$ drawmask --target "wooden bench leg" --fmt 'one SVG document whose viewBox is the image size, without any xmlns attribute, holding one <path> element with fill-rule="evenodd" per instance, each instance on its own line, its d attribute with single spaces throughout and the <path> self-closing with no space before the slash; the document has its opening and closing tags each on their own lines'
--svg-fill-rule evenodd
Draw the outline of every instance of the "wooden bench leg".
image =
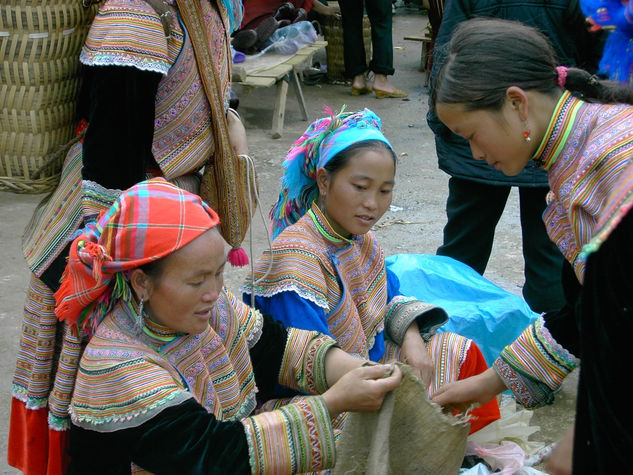
<svg viewBox="0 0 633 475">
<path fill-rule="evenodd" d="M 272 122 L 272 138 L 276 139 L 281 137 L 283 132 L 288 85 L 288 81 L 284 78 L 277 82 L 277 90 Z"/>
<path fill-rule="evenodd" d="M 308 120 L 308 116 L 307 109 L 306 105 L 301 86 L 299 75 L 297 71 L 293 70 L 290 74 L 292 78 L 292 85 L 296 95 L 299 105 L 303 120 L 306 121 Z"/>
</svg>

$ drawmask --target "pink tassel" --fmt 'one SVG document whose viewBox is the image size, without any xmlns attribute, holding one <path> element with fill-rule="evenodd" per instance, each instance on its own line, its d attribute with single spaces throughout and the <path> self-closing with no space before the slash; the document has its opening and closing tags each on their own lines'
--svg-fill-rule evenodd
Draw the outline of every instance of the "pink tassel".
<svg viewBox="0 0 633 475">
<path fill-rule="evenodd" d="M 240 247 L 241 248 L 233 248 L 228 252 L 227 259 L 232 266 L 237 267 L 241 267 L 249 264 L 249 260 L 248 255 L 244 249 Z"/>
</svg>

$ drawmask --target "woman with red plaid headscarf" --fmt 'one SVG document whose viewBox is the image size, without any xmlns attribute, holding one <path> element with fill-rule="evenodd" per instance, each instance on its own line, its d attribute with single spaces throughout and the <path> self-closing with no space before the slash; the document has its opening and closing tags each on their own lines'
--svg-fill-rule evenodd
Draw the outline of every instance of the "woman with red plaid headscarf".
<svg viewBox="0 0 633 475">
<path fill-rule="evenodd" d="M 197 197 L 159 178 L 138 184 L 122 194 L 114 205 L 72 242 L 69 261 L 57 297 L 56 315 L 74 329 L 93 333 L 80 362 L 69 412 L 71 417 L 69 473 L 130 473 L 139 470 L 166 473 L 291 473 L 325 470 L 335 464 L 335 447 L 331 420 L 344 410 L 378 410 L 386 393 L 400 384 L 400 370 L 383 379 L 389 366 L 360 367 L 365 361 L 344 353 L 329 336 L 316 332 L 287 328 L 240 302 L 223 287 L 223 270 L 226 262 L 225 243 L 217 229 L 218 215 Z M 284 384 L 317 396 L 307 397 L 274 411 L 252 415 L 256 407 L 255 393 L 271 394 L 276 384 Z"/>
</svg>

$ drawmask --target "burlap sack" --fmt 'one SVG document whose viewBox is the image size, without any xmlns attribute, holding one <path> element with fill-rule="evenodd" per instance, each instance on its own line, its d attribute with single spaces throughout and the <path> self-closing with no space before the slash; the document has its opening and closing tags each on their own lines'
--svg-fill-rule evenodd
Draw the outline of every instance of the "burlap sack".
<svg viewBox="0 0 633 475">
<path fill-rule="evenodd" d="M 458 473 L 465 454 L 469 425 L 464 419 L 443 414 L 440 407 L 429 400 L 425 389 L 422 384 L 412 373 L 407 365 L 398 364 L 404 375 L 400 387 L 387 395 L 380 410 L 376 413 L 350 413 L 343 429 L 337 449 L 337 463 L 331 474 L 336 475 L 402 475 L 406 474 L 453 475 Z"/>
</svg>

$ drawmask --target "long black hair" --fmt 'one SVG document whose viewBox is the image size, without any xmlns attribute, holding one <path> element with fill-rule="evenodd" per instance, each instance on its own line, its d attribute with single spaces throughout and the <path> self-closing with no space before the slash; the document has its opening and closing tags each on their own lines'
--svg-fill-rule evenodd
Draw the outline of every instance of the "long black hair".
<svg viewBox="0 0 633 475">
<path fill-rule="evenodd" d="M 462 104 L 466 110 L 498 110 L 502 107 L 508 87 L 516 86 L 527 91 L 532 90 L 555 96 L 559 91 L 556 56 L 546 36 L 536 29 L 516 21 L 488 18 L 476 18 L 459 23 L 447 47 L 447 55 L 437 74 L 431 103 Z M 599 102 L 617 102 L 633 104 L 633 90 L 612 81 L 605 81 L 579 68 L 568 68 L 564 87 L 588 101 Z"/>
</svg>

